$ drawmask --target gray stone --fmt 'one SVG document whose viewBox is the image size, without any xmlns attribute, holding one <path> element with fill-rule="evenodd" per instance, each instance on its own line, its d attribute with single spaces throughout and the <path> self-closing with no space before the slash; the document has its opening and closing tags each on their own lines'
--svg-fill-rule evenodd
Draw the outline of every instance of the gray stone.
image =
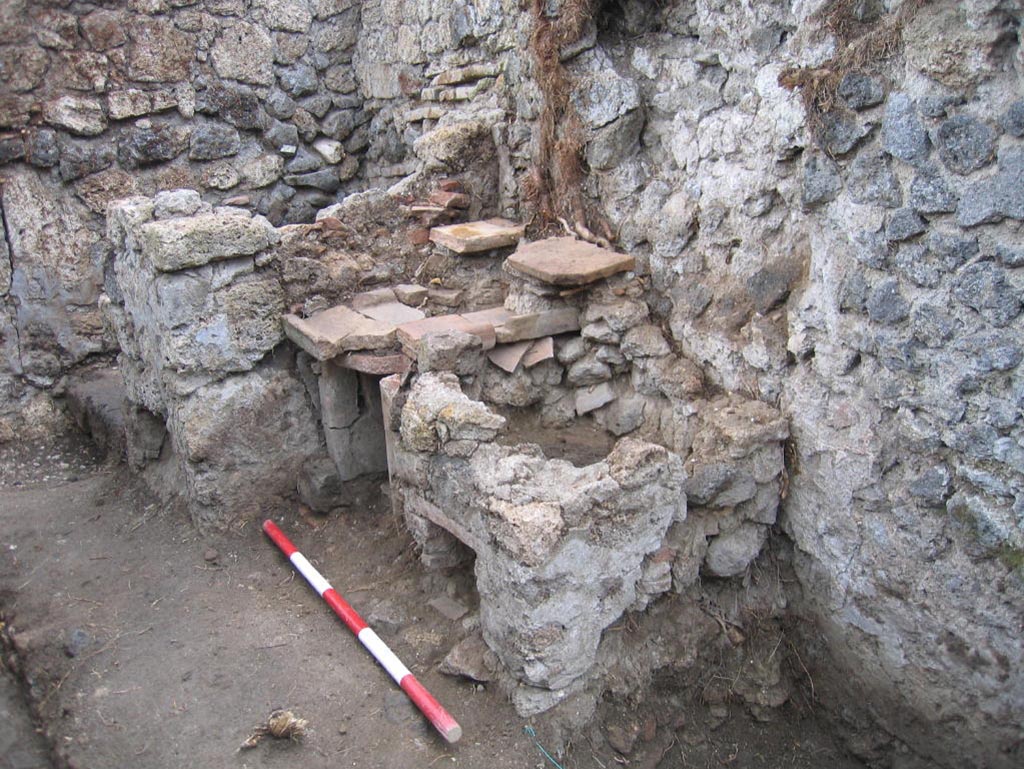
<svg viewBox="0 0 1024 769">
<path fill-rule="evenodd" d="M 197 212 L 202 204 L 202 199 L 197 191 L 186 189 L 177 189 L 179 190 L 164 191 L 157 194 L 154 198 L 154 216 L 158 219 L 164 219 L 176 217 L 189 216 Z"/>
<path fill-rule="evenodd" d="M 1012 103 L 1005 113 L 1000 117 L 1000 124 L 1005 132 L 1015 137 L 1019 138 L 1024 137 L 1024 99 Z"/>
<path fill-rule="evenodd" d="M 1005 326 L 1020 314 L 1022 308 L 1020 292 L 1014 285 L 1006 280 L 1003 269 L 991 262 L 980 262 L 966 266 L 955 280 L 953 286 L 953 294 L 959 301 L 977 311 L 989 322 L 998 327 Z"/>
<path fill-rule="evenodd" d="M 609 380 L 612 375 L 611 367 L 597 359 L 596 355 L 589 354 L 574 362 L 568 367 L 566 379 L 569 384 L 577 387 L 595 384 Z"/>
<path fill-rule="evenodd" d="M 606 54 L 593 50 L 583 54 L 575 60 L 585 70 L 577 79 L 571 98 L 583 122 L 592 129 L 597 129 L 638 108 L 640 104 L 640 96 L 637 84 L 619 74 Z"/>
<path fill-rule="evenodd" d="M 270 92 L 265 101 L 265 106 L 268 113 L 273 117 L 280 120 L 287 120 L 293 116 L 297 105 L 293 99 L 280 89 L 274 88 Z"/>
<path fill-rule="evenodd" d="M 287 175 L 282 179 L 286 184 L 297 187 L 311 187 L 326 192 L 334 192 L 340 187 L 340 181 L 337 170 L 333 168 L 326 168 L 321 170 L 308 173 Z"/>
<path fill-rule="evenodd" d="M 304 385 L 294 373 L 271 366 L 261 366 L 255 370 L 229 377 L 202 387 L 184 400 L 174 403 L 169 421 L 169 429 L 184 476 L 182 485 L 191 514 L 198 525 L 221 528 L 240 517 L 269 514 L 294 497 L 298 472 L 308 458 L 323 451 Z M 239 424 L 247 425 L 243 436 L 238 435 Z"/>
<path fill-rule="evenodd" d="M 0 138 L 0 164 L 6 164 L 24 158 L 26 150 L 24 140 L 19 136 L 7 137 Z"/>
<path fill-rule="evenodd" d="M 248 130 L 262 130 L 267 120 L 267 116 L 259 98 L 251 88 L 244 86 L 214 83 L 197 92 L 195 110 L 201 113 L 212 115 L 238 128 Z"/>
<path fill-rule="evenodd" d="M 876 270 L 884 270 L 888 266 L 889 254 L 889 247 L 884 231 L 880 230 L 874 232 L 865 230 L 854 234 L 852 240 L 853 248 L 851 252 L 855 259 L 862 264 Z"/>
<path fill-rule="evenodd" d="M 988 373 L 994 371 L 1005 371 L 1015 368 L 1021 361 L 1024 351 L 1016 341 L 1008 338 L 999 332 L 984 331 L 958 339 L 955 344 L 955 349 L 968 354 L 976 363 L 982 373 Z"/>
<path fill-rule="evenodd" d="M 123 167 L 132 168 L 168 161 L 173 159 L 185 151 L 189 143 L 189 129 L 173 123 L 161 122 L 146 126 L 137 126 L 127 131 L 118 144 L 118 159 Z"/>
<path fill-rule="evenodd" d="M 996 249 L 996 256 L 1002 264 L 1008 267 L 1020 267 L 1024 266 L 1024 247 L 1013 247 L 1003 244 L 999 244 Z"/>
<path fill-rule="evenodd" d="M 72 140 L 65 140 L 60 142 L 60 155 L 59 172 L 62 180 L 68 182 L 102 170 L 111 166 L 117 158 L 114 149 L 106 143 L 95 144 Z"/>
<path fill-rule="evenodd" d="M 944 507 L 952 479 L 950 471 L 946 465 L 938 465 L 924 471 L 911 482 L 908 487 L 908 492 L 924 504 L 935 507 Z"/>
<path fill-rule="evenodd" d="M 281 89 L 291 96 L 295 98 L 317 92 L 318 80 L 316 70 L 307 64 L 299 63 L 290 67 L 278 68 L 278 79 Z"/>
<path fill-rule="evenodd" d="M 926 231 L 927 225 L 913 208 L 902 208 L 892 213 L 886 228 L 886 238 L 890 241 L 902 241 L 921 234 Z"/>
<path fill-rule="evenodd" d="M 318 153 L 310 152 L 304 147 L 300 146 L 296 154 L 285 166 L 286 172 L 290 174 L 297 174 L 310 172 L 322 168 L 324 164 L 323 159 Z M 286 183 L 290 183 L 286 178 Z"/>
<path fill-rule="evenodd" d="M 965 175 L 988 165 L 994 157 L 996 134 L 989 126 L 972 117 L 965 115 L 960 115 L 947 120 L 940 125 L 936 134 L 940 159 L 947 168 L 957 174 Z"/>
<path fill-rule="evenodd" d="M 999 221 L 1007 217 L 1024 221 L 1024 149 L 1013 148 L 999 152 L 999 171 L 994 177 L 977 181 L 969 186 L 964 192 L 956 213 L 957 223 L 961 226 L 967 227 L 979 224 Z"/>
<path fill-rule="evenodd" d="M 920 244 L 902 244 L 899 248 L 895 261 L 896 266 L 904 276 L 916 285 L 927 288 L 935 288 L 940 284 L 942 273 L 936 264 L 934 259 L 926 247 Z"/>
<path fill-rule="evenodd" d="M 819 133 L 822 148 L 832 157 L 845 155 L 853 149 L 870 131 L 853 117 L 845 113 L 832 111 L 821 116 L 822 123 Z"/>
<path fill-rule="evenodd" d="M 88 632 L 80 628 L 74 628 L 69 632 L 67 640 L 64 645 L 64 650 L 66 655 L 71 658 L 77 657 L 93 643 L 93 638 Z"/>
<path fill-rule="evenodd" d="M 274 120 L 267 129 L 264 134 L 266 139 L 274 149 L 280 151 L 282 147 L 289 146 L 295 147 L 299 145 L 299 137 L 298 130 L 294 125 L 280 121 Z"/>
<path fill-rule="evenodd" d="M 53 130 L 43 128 L 35 130 L 29 134 L 26 147 L 26 161 L 37 167 L 48 168 L 57 164 L 60 158 L 60 151 L 57 141 L 57 135 Z"/>
<path fill-rule="evenodd" d="M 867 300 L 866 309 L 871 320 L 888 325 L 898 323 L 906 319 L 909 313 L 910 305 L 900 292 L 898 280 L 891 279 L 882 282 L 872 290 Z"/>
<path fill-rule="evenodd" d="M 451 371 L 461 376 L 478 373 L 482 369 L 484 358 L 481 338 L 455 329 L 449 329 L 424 335 L 419 341 L 417 347 L 417 366 L 420 372 L 433 371 Z"/>
<path fill-rule="evenodd" d="M 458 643 L 441 662 L 438 669 L 442 674 L 467 678 L 474 681 L 487 682 L 494 680 L 500 667 L 500 663 L 497 657 L 488 647 L 481 634 L 477 632 Z"/>
<path fill-rule="evenodd" d="M 344 502 L 343 494 L 344 490 L 341 478 L 333 461 L 328 457 L 317 457 L 310 459 L 303 464 L 299 472 L 296 484 L 298 496 L 314 512 L 327 513 Z"/>
<path fill-rule="evenodd" d="M 856 110 L 861 110 L 881 103 L 884 98 L 884 88 L 880 80 L 858 72 L 846 73 L 840 82 L 837 92 L 840 98 L 844 100 L 849 107 Z"/>
<path fill-rule="evenodd" d="M 331 361 L 323 361 L 319 383 L 323 427 L 329 453 L 343 482 L 366 474 L 387 471 L 387 458 L 383 426 L 383 416 L 378 379 L 337 365 Z"/>
<path fill-rule="evenodd" d="M 959 200 L 959 196 L 944 178 L 936 173 L 923 171 L 914 177 L 911 183 L 908 198 L 908 204 L 917 211 L 925 214 L 944 213 L 956 211 Z"/>
<path fill-rule="evenodd" d="M 804 163 L 802 194 L 802 206 L 808 210 L 820 206 L 835 199 L 842 187 L 842 181 L 837 164 L 829 157 L 820 153 L 812 153 L 807 156 Z"/>
<path fill-rule="evenodd" d="M 929 152 L 929 139 L 913 102 L 907 94 L 899 92 L 890 93 L 886 103 L 883 124 L 883 146 L 888 153 L 901 160 L 914 164 L 926 159 Z"/>
<path fill-rule="evenodd" d="M 912 312 L 911 320 L 914 336 L 929 347 L 940 347 L 953 339 L 963 326 L 962 322 L 951 315 L 946 308 L 925 302 L 915 305 Z"/>
<path fill-rule="evenodd" d="M 847 186 L 851 199 L 860 204 L 875 204 L 892 208 L 900 207 L 903 200 L 902 191 L 898 180 L 892 169 L 890 159 L 883 153 L 865 150 L 858 154 L 849 168 L 847 178 Z"/>
<path fill-rule="evenodd" d="M 332 97 L 328 94 L 322 91 L 299 100 L 300 106 L 309 113 L 318 118 L 323 118 L 333 106 Z"/>
<path fill-rule="evenodd" d="M 980 252 L 977 239 L 960 237 L 959 233 L 948 233 L 933 229 L 926 237 L 924 241 L 930 252 L 940 260 L 947 271 L 954 271 Z"/>
<path fill-rule="evenodd" d="M 227 157 L 237 154 L 240 148 L 240 138 L 237 130 L 230 126 L 216 123 L 198 122 L 194 125 L 190 141 L 189 158 L 193 160 L 209 160 Z"/>
<path fill-rule="evenodd" d="M 587 146 L 586 155 L 589 166 L 595 170 L 610 170 L 632 155 L 640 137 L 645 121 L 643 110 L 637 109 L 631 111 L 598 130 Z"/>
<path fill-rule="evenodd" d="M 711 577 L 729 577 L 741 575 L 757 556 L 767 538 L 767 528 L 761 525 L 745 522 L 734 531 L 716 537 L 711 541 L 704 562 L 704 568 Z"/>
</svg>

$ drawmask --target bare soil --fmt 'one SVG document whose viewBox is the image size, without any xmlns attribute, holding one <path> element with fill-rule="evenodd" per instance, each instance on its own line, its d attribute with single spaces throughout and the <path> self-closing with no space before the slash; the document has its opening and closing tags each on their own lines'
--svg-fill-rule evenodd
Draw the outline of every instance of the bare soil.
<svg viewBox="0 0 1024 769">
<path fill-rule="evenodd" d="M 588 417 L 581 417 L 568 426 L 561 427 L 545 425 L 537 412 L 516 411 L 514 418 L 508 418 L 505 431 L 499 435 L 498 442 L 505 445 L 536 444 L 547 459 L 564 459 L 579 468 L 605 459 L 612 449 L 616 440 L 615 436 L 603 429 Z"/>
<path fill-rule="evenodd" d="M 304 513 L 299 506 L 281 510 L 274 519 L 462 724 L 465 737 L 452 747 L 439 738 L 384 673 L 266 539 L 255 520 L 220 535 L 201 536 L 180 509 L 160 504 L 123 466 L 103 464 L 88 442 L 72 437 L 50 444 L 0 447 L 0 600 L 7 667 L 16 671 L 35 726 L 18 702 L 0 701 L 13 709 L 4 724 L 23 760 L 0 755 L 0 769 L 42 767 L 42 733 L 54 767 L 162 769 L 185 766 L 244 767 L 553 767 L 536 744 L 552 746 L 544 717 L 524 721 L 496 689 L 439 674 L 436 667 L 449 649 L 474 629 L 477 604 L 470 573 L 430 574 L 422 569 L 409 536 L 393 514 L 380 478 L 354 485 L 348 511 L 326 518 Z M 606 722 L 585 730 L 557 760 L 565 767 L 854 767 L 807 709 L 782 708 L 773 724 L 756 723 L 738 706 L 714 713 L 685 691 L 659 691 L 640 705 L 608 702 L 601 709 Z M 308 721 L 308 734 L 296 741 L 266 740 L 250 751 L 238 748 L 275 708 L 286 708 Z M 451 621 L 428 604 L 443 595 L 468 607 L 467 616 Z M 626 756 L 608 744 L 616 729 L 638 733 Z M 527 725 L 536 729 L 537 741 L 523 732 Z"/>
</svg>

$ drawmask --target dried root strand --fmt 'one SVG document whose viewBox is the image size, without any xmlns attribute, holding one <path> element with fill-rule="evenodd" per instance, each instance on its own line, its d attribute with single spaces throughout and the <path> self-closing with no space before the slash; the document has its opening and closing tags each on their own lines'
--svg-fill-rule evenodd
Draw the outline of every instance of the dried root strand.
<svg viewBox="0 0 1024 769">
<path fill-rule="evenodd" d="M 849 0 L 834 0 L 814 15 L 822 28 L 836 37 L 838 54 L 816 68 L 802 67 L 789 68 L 779 74 L 779 85 L 790 90 L 799 90 L 811 133 L 816 138 L 820 138 L 824 124 L 823 116 L 840 107 L 837 94 L 839 85 L 846 74 L 862 70 L 897 53 L 902 46 L 903 29 L 929 0 L 906 0 L 897 11 L 870 22 L 859 21 L 854 14 L 855 4 Z"/>
<path fill-rule="evenodd" d="M 242 744 L 238 750 L 255 748 L 265 739 L 269 737 L 275 739 L 285 739 L 296 741 L 305 735 L 308 724 L 307 720 L 298 717 L 290 710 L 275 709 L 268 717 L 266 722 L 257 726 Z"/>
</svg>

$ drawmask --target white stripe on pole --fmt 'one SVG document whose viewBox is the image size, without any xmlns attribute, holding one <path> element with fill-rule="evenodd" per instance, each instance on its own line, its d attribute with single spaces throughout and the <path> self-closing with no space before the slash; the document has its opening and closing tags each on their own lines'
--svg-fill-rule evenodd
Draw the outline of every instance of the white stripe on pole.
<svg viewBox="0 0 1024 769">
<path fill-rule="evenodd" d="M 358 633 L 358 639 L 385 669 L 392 678 L 400 685 L 403 678 L 411 673 L 408 669 L 371 628 L 367 627 Z"/>
<path fill-rule="evenodd" d="M 309 562 L 300 552 L 296 552 L 291 555 L 290 560 L 295 567 L 316 591 L 321 597 L 331 586 L 329 583 Z"/>
</svg>

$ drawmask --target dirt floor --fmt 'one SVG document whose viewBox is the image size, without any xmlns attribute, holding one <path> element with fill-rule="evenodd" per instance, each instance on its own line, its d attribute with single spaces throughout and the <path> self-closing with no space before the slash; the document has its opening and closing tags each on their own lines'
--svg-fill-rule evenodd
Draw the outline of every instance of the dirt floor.
<svg viewBox="0 0 1024 769">
<path fill-rule="evenodd" d="M 522 720 L 496 689 L 440 674 L 436 668 L 450 648 L 474 629 L 476 602 L 470 574 L 430 574 L 421 569 L 410 539 L 393 515 L 379 479 L 355 486 L 348 511 L 326 518 L 303 514 L 299 508 L 284 510 L 274 519 L 462 724 L 465 737 L 455 746 L 446 745 L 266 539 L 255 520 L 216 536 L 201 537 L 180 510 L 159 504 L 122 466 L 103 464 L 89 443 L 73 436 L 53 444 L 0 446 L 0 614 L 6 639 L 4 666 L 18 675 L 21 699 L 10 679 L 0 682 L 0 769 L 53 767 L 163 769 L 186 766 L 263 767 L 553 767 L 855 767 L 809 713 L 786 706 L 772 724 L 756 723 L 738 706 L 712 711 L 687 693 L 663 693 L 627 714 L 608 702 L 609 722 L 586 730 L 555 763 L 544 755 L 546 719 Z M 307 734 L 298 741 L 267 740 L 251 750 L 238 748 L 275 708 L 287 708 L 308 722 Z M 440 597 L 466 606 L 467 614 L 453 621 L 430 605 Z M 625 728 L 635 735 L 625 754 L 608 744 L 622 745 Z M 523 731 L 533 726 L 537 741 Z"/>
</svg>

